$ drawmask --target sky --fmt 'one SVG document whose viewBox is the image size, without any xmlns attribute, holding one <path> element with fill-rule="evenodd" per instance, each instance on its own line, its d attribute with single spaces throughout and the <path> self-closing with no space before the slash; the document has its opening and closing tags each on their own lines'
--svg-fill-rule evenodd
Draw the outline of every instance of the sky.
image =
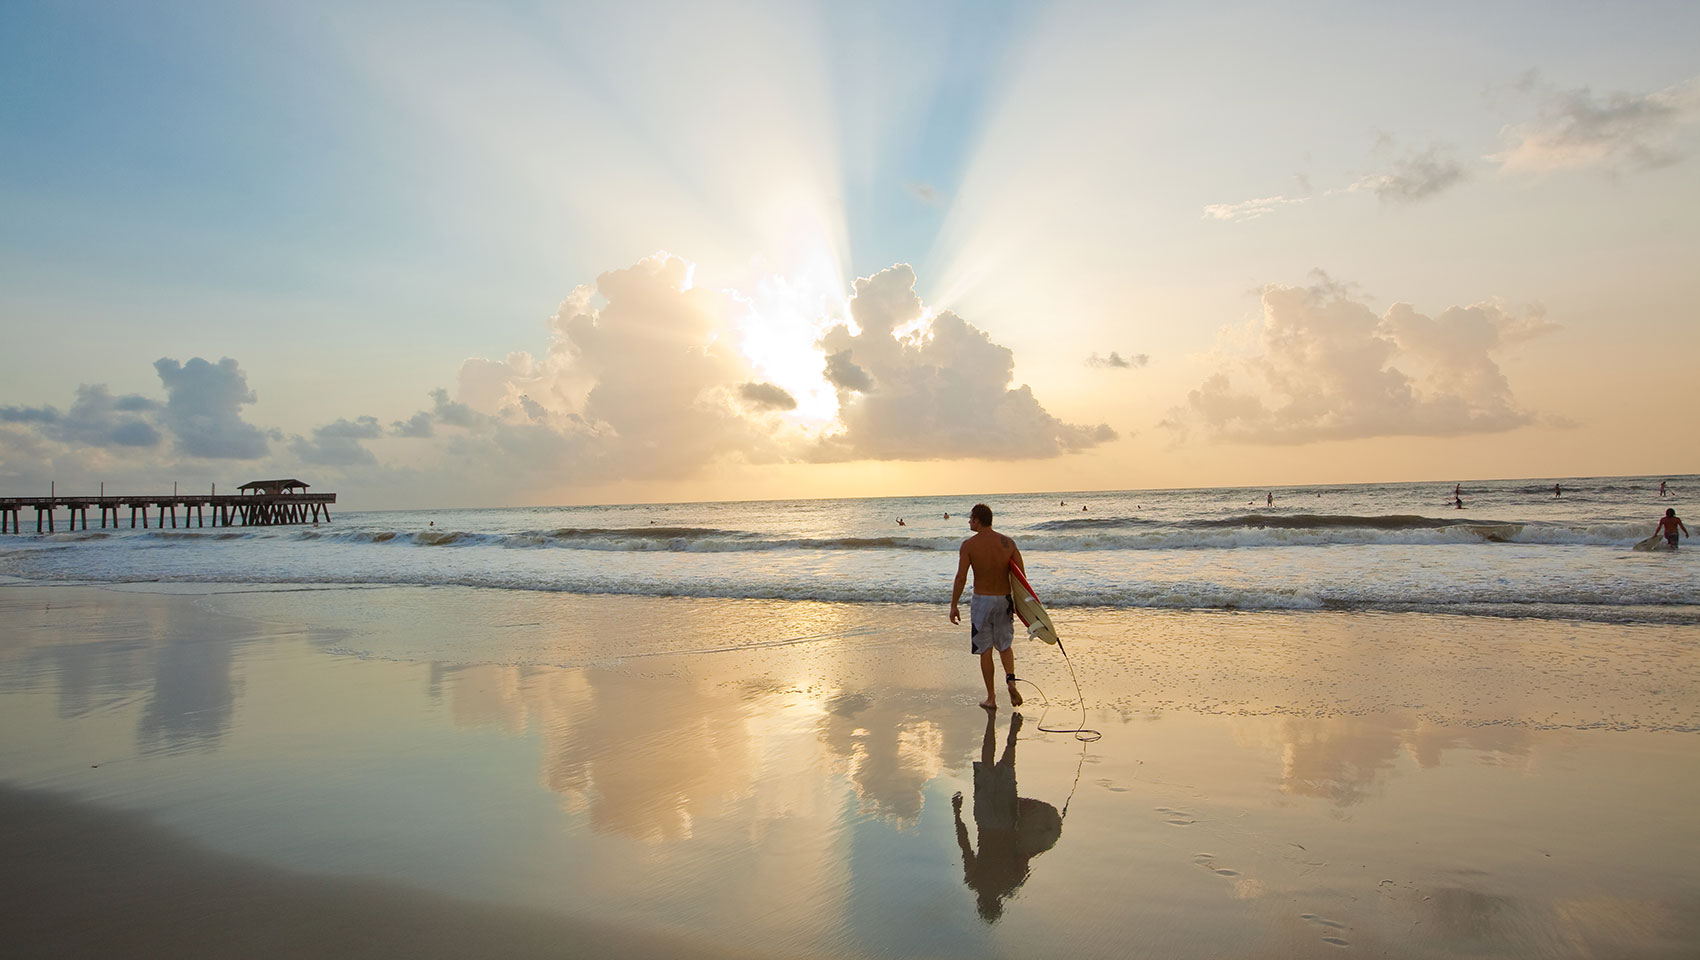
<svg viewBox="0 0 1700 960">
<path fill-rule="evenodd" d="M 187 489 L 297 476 L 355 508 L 556 504 L 1700 473 L 1692 416 L 1700 406 L 1700 5 L 1685 3 L 1310 3 L 484 3 L 20 3 L 0 6 L 0 495 Z"/>
</svg>

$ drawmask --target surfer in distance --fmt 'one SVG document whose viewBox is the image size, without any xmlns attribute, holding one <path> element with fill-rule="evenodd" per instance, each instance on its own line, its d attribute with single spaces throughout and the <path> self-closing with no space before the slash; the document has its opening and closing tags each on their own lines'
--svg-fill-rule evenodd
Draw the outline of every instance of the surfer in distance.
<svg viewBox="0 0 1700 960">
<path fill-rule="evenodd" d="M 1014 635 L 1014 616 L 1009 569 L 1012 564 L 1024 573 L 1024 563 L 1015 540 L 993 530 L 993 511 L 981 502 L 971 508 L 967 525 L 974 535 L 963 541 L 959 550 L 959 566 L 955 577 L 948 616 L 952 625 L 961 623 L 959 599 L 966 584 L 969 570 L 973 569 L 974 583 L 970 606 L 971 652 L 979 657 L 987 696 L 980 706 L 994 711 L 997 706 L 994 679 L 993 650 L 997 651 L 1004 669 L 1011 705 L 1018 708 L 1024 701 L 1017 689 L 1012 646 Z"/>
<path fill-rule="evenodd" d="M 1663 535 L 1669 548 L 1673 550 L 1677 549 L 1679 540 L 1678 531 L 1680 530 L 1682 536 L 1689 536 L 1688 532 L 1685 526 L 1675 513 L 1674 508 L 1667 508 L 1665 515 L 1659 522 L 1655 535 Z"/>
</svg>

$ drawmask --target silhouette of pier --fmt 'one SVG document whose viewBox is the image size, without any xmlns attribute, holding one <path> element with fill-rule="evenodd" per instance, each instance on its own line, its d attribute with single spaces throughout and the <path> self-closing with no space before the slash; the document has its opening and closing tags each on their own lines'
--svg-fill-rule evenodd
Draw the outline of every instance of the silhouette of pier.
<svg viewBox="0 0 1700 960">
<path fill-rule="evenodd" d="M 157 510 L 157 528 L 177 528 L 179 508 L 183 511 L 183 527 L 205 527 L 210 512 L 213 527 L 288 525 L 331 521 L 329 506 L 337 501 L 334 493 L 308 494 L 305 482 L 290 480 L 255 481 L 242 485 L 240 494 L 105 496 L 0 497 L 0 533 L 21 534 L 21 512 L 29 508 L 36 510 L 36 533 L 56 532 L 55 512 L 62 509 L 69 513 L 68 530 L 89 529 L 89 510 L 99 510 L 100 528 L 120 528 L 122 511 L 129 510 L 129 528 L 149 528 L 148 510 Z"/>
</svg>

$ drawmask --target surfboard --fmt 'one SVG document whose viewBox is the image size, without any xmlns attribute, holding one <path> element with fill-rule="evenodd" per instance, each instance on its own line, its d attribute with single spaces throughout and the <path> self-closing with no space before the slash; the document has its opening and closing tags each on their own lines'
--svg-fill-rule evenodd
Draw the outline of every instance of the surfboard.
<svg viewBox="0 0 1700 960">
<path fill-rule="evenodd" d="M 1662 534 L 1656 533 L 1640 541 L 1635 544 L 1632 549 L 1636 551 L 1653 551 L 1667 549 Z"/>
<path fill-rule="evenodd" d="M 1013 606 L 1016 613 L 1028 630 L 1028 635 L 1053 645 L 1058 643 L 1059 638 L 1052 620 L 1020 569 L 1011 562 L 1010 567 Z"/>
</svg>

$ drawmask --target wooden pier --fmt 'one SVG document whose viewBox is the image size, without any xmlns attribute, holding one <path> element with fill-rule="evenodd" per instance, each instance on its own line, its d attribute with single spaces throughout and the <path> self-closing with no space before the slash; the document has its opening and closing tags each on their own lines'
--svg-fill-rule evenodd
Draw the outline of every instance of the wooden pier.
<svg viewBox="0 0 1700 960">
<path fill-rule="evenodd" d="M 305 494 L 306 485 L 297 481 L 258 481 L 240 488 L 253 491 L 234 495 L 187 495 L 0 497 L 0 533 L 21 534 L 21 512 L 29 508 L 36 511 L 36 533 L 55 532 L 55 511 L 62 509 L 69 512 L 68 530 L 89 529 L 89 510 L 99 510 L 100 528 L 120 528 L 122 511 L 129 510 L 129 528 L 149 528 L 148 510 L 157 510 L 157 528 L 177 528 L 179 508 L 183 511 L 183 527 L 205 527 L 209 512 L 213 526 L 263 526 L 330 522 L 329 505 L 336 502 L 336 493 Z"/>
</svg>

